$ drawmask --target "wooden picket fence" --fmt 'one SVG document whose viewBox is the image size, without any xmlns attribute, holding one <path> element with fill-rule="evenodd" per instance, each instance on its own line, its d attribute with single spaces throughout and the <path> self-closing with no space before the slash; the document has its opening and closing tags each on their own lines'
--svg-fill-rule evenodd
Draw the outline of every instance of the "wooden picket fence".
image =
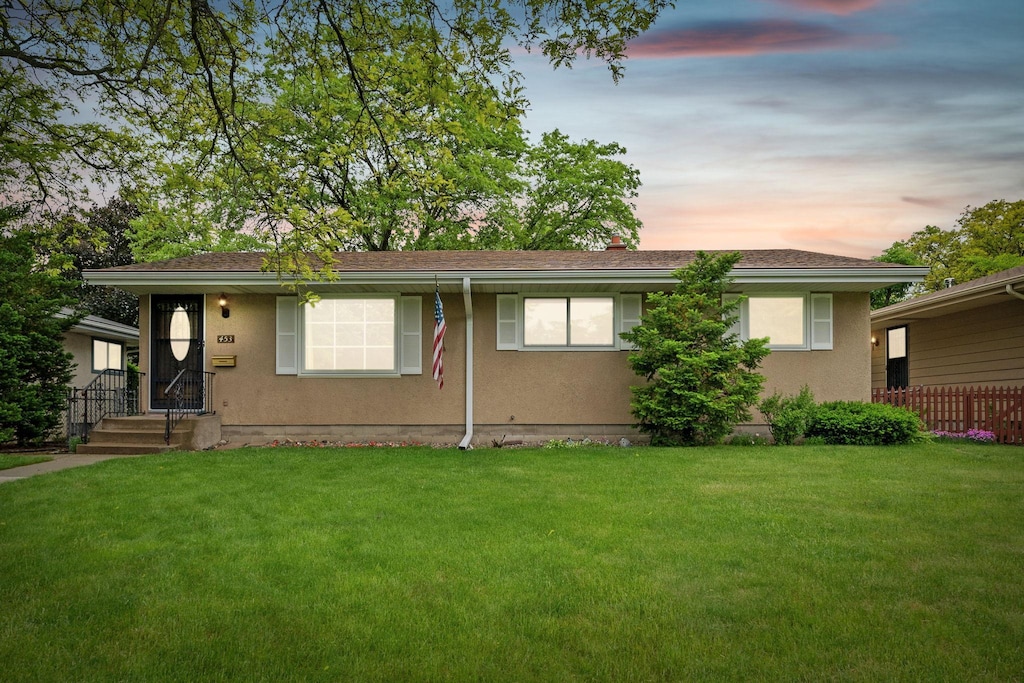
<svg viewBox="0 0 1024 683">
<path fill-rule="evenodd" d="M 872 402 L 889 404 L 908 408 L 919 415 L 929 431 L 942 431 L 954 433 L 964 433 L 971 429 L 978 429 L 994 432 L 998 443 L 1024 445 L 1024 387 L 930 387 L 918 386 L 905 388 L 872 389 Z"/>
</svg>

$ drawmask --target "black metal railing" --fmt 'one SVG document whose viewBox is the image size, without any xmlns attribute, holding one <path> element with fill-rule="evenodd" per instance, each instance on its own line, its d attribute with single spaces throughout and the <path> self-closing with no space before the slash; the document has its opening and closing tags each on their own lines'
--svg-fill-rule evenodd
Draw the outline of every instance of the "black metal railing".
<svg viewBox="0 0 1024 683">
<path fill-rule="evenodd" d="M 164 441 L 169 445 L 172 432 L 179 422 L 188 414 L 201 414 L 214 413 L 213 406 L 213 379 L 216 373 L 187 369 L 183 369 L 178 374 L 167 386 L 164 393 L 169 402 L 166 417 Z"/>
<path fill-rule="evenodd" d="M 75 439 L 87 444 L 92 430 L 104 417 L 116 417 L 136 415 L 140 413 L 140 389 L 141 379 L 145 374 L 133 369 L 123 370 L 106 369 L 83 388 L 70 388 L 68 395 L 66 418 L 68 448 L 70 449 Z"/>
</svg>

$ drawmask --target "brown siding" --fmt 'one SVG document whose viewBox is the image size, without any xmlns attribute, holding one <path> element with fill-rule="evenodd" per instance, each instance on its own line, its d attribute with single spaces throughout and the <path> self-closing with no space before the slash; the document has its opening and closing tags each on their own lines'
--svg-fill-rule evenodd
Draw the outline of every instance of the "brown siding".
<svg viewBox="0 0 1024 683">
<path fill-rule="evenodd" d="M 1014 386 L 1024 385 L 1024 303 L 1016 300 L 934 318 L 911 321 L 908 326 L 909 385 L 939 386 L 962 385 Z M 875 331 L 881 342 L 872 355 L 872 387 L 885 388 L 885 329 L 881 328 Z"/>
</svg>

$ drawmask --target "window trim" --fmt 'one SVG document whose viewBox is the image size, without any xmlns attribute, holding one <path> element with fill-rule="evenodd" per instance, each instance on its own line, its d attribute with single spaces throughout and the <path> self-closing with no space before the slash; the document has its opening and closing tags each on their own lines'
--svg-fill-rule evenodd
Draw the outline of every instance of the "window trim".
<svg viewBox="0 0 1024 683">
<path fill-rule="evenodd" d="M 630 350 L 632 347 L 618 336 L 623 330 L 623 301 L 625 297 L 639 297 L 639 302 L 635 305 L 642 310 L 643 295 L 638 293 L 606 292 L 588 292 L 584 291 L 572 292 L 531 292 L 527 291 L 513 294 L 498 294 L 495 301 L 496 335 L 496 349 L 535 352 L 610 352 Z M 563 299 L 570 300 L 574 298 L 581 299 L 610 299 L 612 303 L 613 342 L 609 345 L 526 345 L 524 341 L 525 331 L 525 299 Z M 515 317 L 501 318 L 501 300 L 515 298 Z M 502 341 L 502 325 L 515 325 L 515 344 Z M 567 322 L 571 317 L 571 302 L 566 308 Z M 637 319 L 634 324 L 640 324 Z"/>
<path fill-rule="evenodd" d="M 738 333 L 741 341 L 745 341 L 751 338 L 749 328 L 750 318 L 748 301 L 754 298 L 794 299 L 798 298 L 803 300 L 803 333 L 804 343 L 800 345 L 767 344 L 770 351 L 793 351 L 834 350 L 834 323 L 835 315 L 833 294 L 829 292 L 744 292 L 737 294 L 726 294 L 727 299 L 740 298 L 738 329 L 732 330 Z M 815 297 L 827 297 L 829 301 L 829 339 L 825 341 L 814 339 L 814 322 L 825 322 L 825 319 L 813 319 L 813 304 Z"/>
<path fill-rule="evenodd" d="M 126 345 L 123 341 L 100 337 L 91 337 L 90 343 L 91 365 L 91 372 L 98 375 L 108 369 L 115 372 L 124 372 L 126 363 L 125 359 Z M 119 356 L 121 368 L 98 368 L 96 361 L 96 342 L 100 342 L 109 345 L 119 346 Z M 106 356 L 109 361 L 109 348 Z"/>
</svg>

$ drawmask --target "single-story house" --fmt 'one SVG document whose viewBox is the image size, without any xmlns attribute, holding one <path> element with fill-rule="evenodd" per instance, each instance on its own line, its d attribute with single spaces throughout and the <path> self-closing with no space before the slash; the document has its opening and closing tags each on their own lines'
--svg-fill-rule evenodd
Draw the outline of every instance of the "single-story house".
<svg viewBox="0 0 1024 683">
<path fill-rule="evenodd" d="M 72 354 L 75 367 L 70 386 L 81 389 L 85 387 L 104 370 L 123 370 L 127 368 L 128 351 L 138 349 L 140 336 L 138 328 L 97 316 L 86 315 L 64 334 L 64 349 Z M 66 318 L 71 314 L 71 310 L 63 310 L 59 315 Z"/>
<path fill-rule="evenodd" d="M 1024 265 L 881 308 L 871 313 L 872 345 L 871 384 L 874 389 L 915 386 L 950 386 L 977 385 L 1004 387 L 1024 385 Z"/>
<path fill-rule="evenodd" d="M 693 251 L 630 251 L 613 247 L 606 251 L 473 252 L 468 251 L 338 253 L 334 262 L 335 280 L 301 284 L 321 298 L 316 305 L 304 305 L 276 272 L 265 270 L 265 256 L 258 253 L 214 253 L 85 272 L 89 284 L 117 286 L 140 295 L 140 367 L 148 375 L 142 392 L 145 411 L 167 411 L 166 387 L 183 368 L 217 374 L 205 400 L 220 417 L 223 439 L 256 441 L 260 439 L 405 440 L 486 444 L 504 438 L 534 441 L 567 437 L 617 440 L 636 437 L 630 410 L 630 386 L 640 381 L 627 364 L 628 347 L 617 334 L 638 323 L 647 292 L 673 289 L 672 271 L 693 261 Z M 773 352 L 763 363 L 767 392 L 796 393 L 806 383 L 820 400 L 870 399 L 869 291 L 896 283 L 921 281 L 927 269 L 796 250 L 743 251 L 731 291 L 746 295 L 739 329 L 743 336 L 770 336 Z M 443 389 L 431 377 L 435 287 L 439 290 L 446 324 Z"/>
</svg>

